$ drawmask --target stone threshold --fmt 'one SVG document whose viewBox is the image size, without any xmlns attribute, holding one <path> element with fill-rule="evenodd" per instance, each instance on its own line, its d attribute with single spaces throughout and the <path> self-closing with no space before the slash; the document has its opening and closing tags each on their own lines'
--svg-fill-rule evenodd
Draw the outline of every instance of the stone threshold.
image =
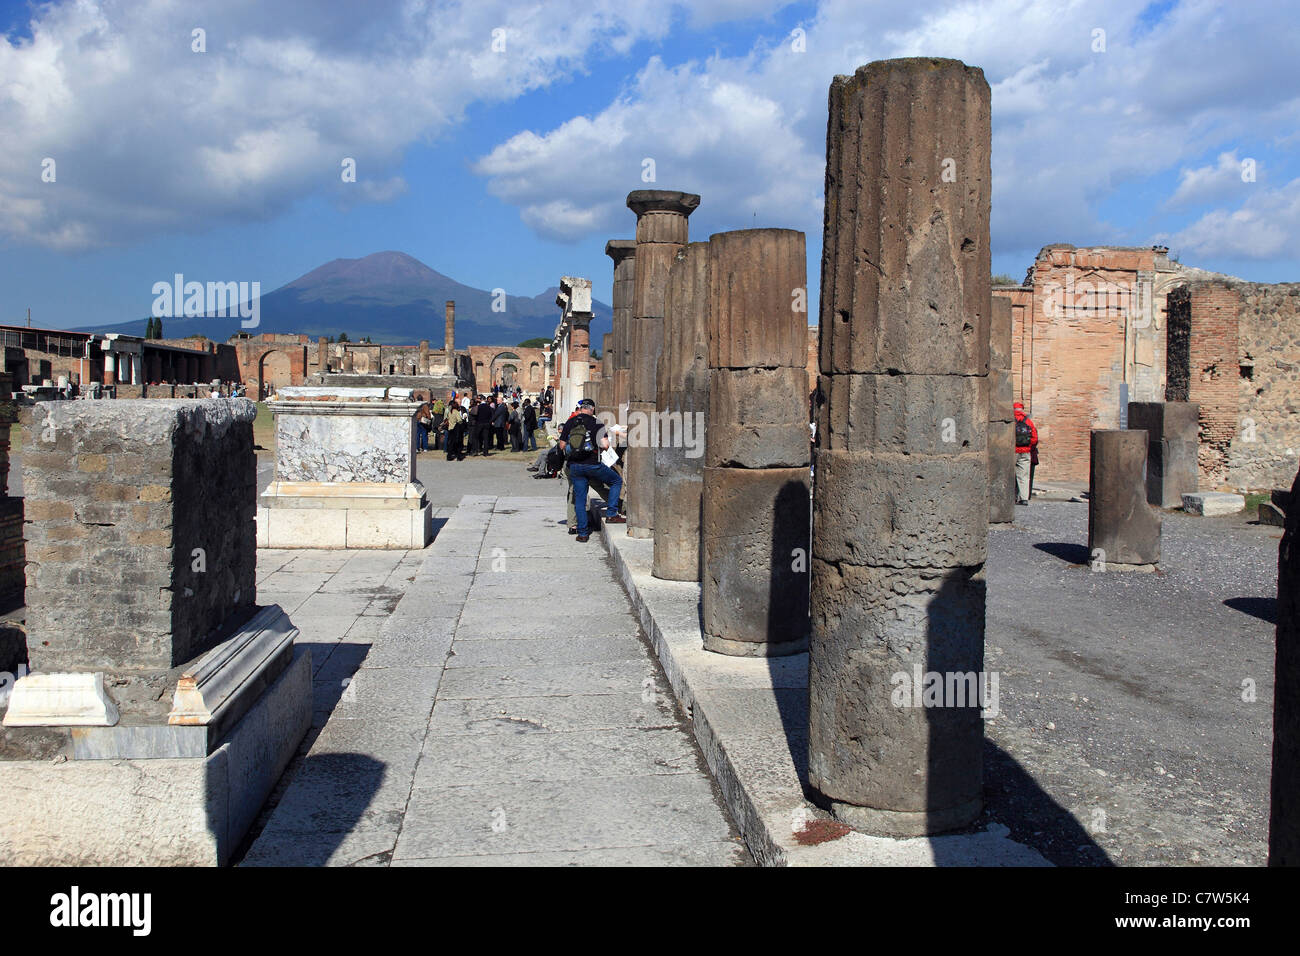
<svg viewBox="0 0 1300 956">
<path fill-rule="evenodd" d="M 807 722 L 808 653 L 773 659 L 728 657 L 704 651 L 698 609 L 699 583 L 661 580 L 652 576 L 653 540 L 628 538 L 625 525 L 601 524 L 601 537 L 682 709 L 691 720 L 695 735 L 731 814 L 756 862 L 769 866 L 1050 866 L 1036 850 L 1010 840 L 1006 826 L 992 823 L 984 832 L 906 839 L 875 837 L 849 830 L 805 798 Z"/>
</svg>

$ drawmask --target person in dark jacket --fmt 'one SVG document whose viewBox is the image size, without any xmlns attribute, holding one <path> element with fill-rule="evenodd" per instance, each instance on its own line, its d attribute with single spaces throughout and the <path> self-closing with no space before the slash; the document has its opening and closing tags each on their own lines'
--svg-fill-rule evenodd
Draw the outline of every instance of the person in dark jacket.
<svg viewBox="0 0 1300 956">
<path fill-rule="evenodd" d="M 509 408 L 505 401 L 498 396 L 492 409 L 491 425 L 496 441 L 497 450 L 504 450 L 509 417 Z"/>
<path fill-rule="evenodd" d="M 479 454 L 485 457 L 490 455 L 491 438 L 493 415 L 493 409 L 490 403 L 486 401 L 480 401 L 474 413 L 474 417 L 476 436 L 476 447 Z"/>
<path fill-rule="evenodd" d="M 521 413 L 522 417 L 523 437 L 525 450 L 537 451 L 538 447 L 535 433 L 538 427 L 538 421 L 535 408 L 529 399 L 524 399 Z"/>
<path fill-rule="evenodd" d="M 569 477 L 572 483 L 577 535 L 577 542 L 585 543 L 590 539 L 587 508 L 589 482 L 604 482 L 607 486 L 605 522 L 613 524 L 627 523 L 618 510 L 621 494 L 622 476 L 614 469 L 600 462 L 601 451 L 609 447 L 610 441 L 607 431 L 600 421 L 594 417 L 595 403 L 590 398 L 579 401 L 578 413 L 571 417 L 561 430 L 558 445 L 565 452 Z M 585 433 L 582 447 L 570 447 L 570 439 L 574 430 L 580 423 Z"/>
</svg>

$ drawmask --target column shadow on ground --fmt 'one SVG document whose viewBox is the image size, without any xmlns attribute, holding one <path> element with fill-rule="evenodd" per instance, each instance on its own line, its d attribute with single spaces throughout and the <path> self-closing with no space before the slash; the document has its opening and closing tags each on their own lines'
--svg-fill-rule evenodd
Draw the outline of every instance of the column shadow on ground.
<svg viewBox="0 0 1300 956">
<path fill-rule="evenodd" d="M 1089 565 L 1091 556 L 1086 545 L 1064 542 L 1036 542 L 1033 547 L 1073 565 Z"/>
<path fill-rule="evenodd" d="M 1257 618 L 1271 624 L 1277 624 L 1277 597 L 1269 596 L 1267 597 L 1241 597 L 1225 599 L 1222 603 L 1227 607 Z"/>
</svg>

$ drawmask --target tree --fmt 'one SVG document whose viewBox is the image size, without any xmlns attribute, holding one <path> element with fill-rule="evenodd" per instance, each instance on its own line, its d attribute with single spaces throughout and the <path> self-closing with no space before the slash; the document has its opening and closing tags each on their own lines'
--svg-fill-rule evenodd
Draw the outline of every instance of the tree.
<svg viewBox="0 0 1300 956">
<path fill-rule="evenodd" d="M 348 343 L 350 340 L 345 332 L 341 332 L 338 337 L 338 343 Z"/>
<path fill-rule="evenodd" d="M 147 319 L 145 332 L 143 337 L 147 340 L 153 338 L 154 323 L 154 319 L 152 316 Z"/>
<path fill-rule="evenodd" d="M 154 325 L 154 338 L 159 339 L 163 338 L 163 329 L 161 317 L 156 317 Z"/>
<path fill-rule="evenodd" d="M 999 274 L 991 276 L 991 284 L 996 286 L 1001 285 L 1021 285 L 1018 281 L 1009 275 L 1003 274 Z"/>
<path fill-rule="evenodd" d="M 551 339 L 542 337 L 530 338 L 520 343 L 515 347 L 524 348 L 543 348 L 551 344 Z"/>
</svg>

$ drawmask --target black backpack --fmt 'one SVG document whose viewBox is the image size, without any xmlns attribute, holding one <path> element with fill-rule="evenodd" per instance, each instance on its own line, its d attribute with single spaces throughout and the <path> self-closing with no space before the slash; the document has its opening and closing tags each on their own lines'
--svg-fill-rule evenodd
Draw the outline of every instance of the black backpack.
<svg viewBox="0 0 1300 956">
<path fill-rule="evenodd" d="M 1033 438 L 1032 430 L 1027 419 L 1016 419 L 1015 428 L 1015 438 L 1016 446 L 1021 448 L 1031 446 Z"/>
</svg>

